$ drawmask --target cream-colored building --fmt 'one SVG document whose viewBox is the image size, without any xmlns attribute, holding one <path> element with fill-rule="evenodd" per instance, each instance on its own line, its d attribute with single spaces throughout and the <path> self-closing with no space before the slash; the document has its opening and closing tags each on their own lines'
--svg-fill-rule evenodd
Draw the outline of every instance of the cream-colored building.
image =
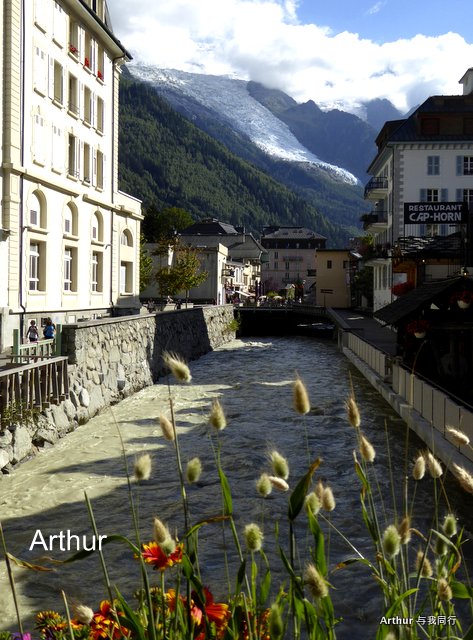
<svg viewBox="0 0 473 640">
<path fill-rule="evenodd" d="M 316 304 L 322 306 L 336 308 L 349 308 L 352 306 L 351 293 L 351 269 L 350 252 L 346 250 L 317 249 L 316 258 L 317 282 L 316 297 Z"/>
<path fill-rule="evenodd" d="M 2 77 L 1 184 L 0 263 L 0 349 L 11 345 L 13 328 L 25 329 L 29 319 L 50 316 L 57 322 L 71 322 L 109 313 L 115 308 L 124 313 L 139 310 L 139 239 L 141 215 L 141 202 L 118 191 L 118 91 L 121 65 L 131 57 L 112 33 L 105 0 L 3 0 L 0 11 Z"/>
</svg>

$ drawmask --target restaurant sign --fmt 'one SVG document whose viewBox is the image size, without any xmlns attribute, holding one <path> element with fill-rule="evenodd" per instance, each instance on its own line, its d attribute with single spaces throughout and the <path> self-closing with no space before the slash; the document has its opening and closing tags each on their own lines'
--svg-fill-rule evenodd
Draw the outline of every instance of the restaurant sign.
<svg viewBox="0 0 473 640">
<path fill-rule="evenodd" d="M 414 203 L 404 203 L 404 224 L 440 224 L 444 223 L 457 224 L 466 224 L 468 221 L 468 206 L 466 202 L 418 202 Z"/>
</svg>

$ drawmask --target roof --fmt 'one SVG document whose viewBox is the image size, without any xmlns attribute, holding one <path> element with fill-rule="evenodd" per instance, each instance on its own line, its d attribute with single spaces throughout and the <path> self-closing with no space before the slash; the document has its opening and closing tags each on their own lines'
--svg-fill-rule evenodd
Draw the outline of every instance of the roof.
<svg viewBox="0 0 473 640">
<path fill-rule="evenodd" d="M 203 221 L 199 221 L 191 225 L 180 232 L 180 235 L 203 235 L 207 236 L 224 235 L 241 235 L 233 225 L 215 220 L 205 220 Z"/>
<path fill-rule="evenodd" d="M 466 289 L 473 292 L 473 284 L 472 280 L 463 276 L 456 277 L 443 280 L 425 283 L 403 295 L 390 304 L 377 311 L 373 314 L 375 318 L 385 324 L 395 325 L 409 316 L 419 312 L 424 307 L 430 308 L 432 303 L 440 305 L 446 294 L 449 290 Z"/>
<path fill-rule="evenodd" d="M 412 236 L 401 236 L 396 241 L 396 247 L 404 259 L 415 258 L 421 259 L 436 258 L 459 258 L 463 257 L 464 247 L 460 232 L 443 236 L 422 237 Z"/>
<path fill-rule="evenodd" d="M 262 235 L 262 239 L 282 239 L 312 239 L 316 238 L 321 239 L 326 239 L 325 237 L 307 228 L 294 226 L 273 226 L 269 227 L 264 227 Z"/>
</svg>

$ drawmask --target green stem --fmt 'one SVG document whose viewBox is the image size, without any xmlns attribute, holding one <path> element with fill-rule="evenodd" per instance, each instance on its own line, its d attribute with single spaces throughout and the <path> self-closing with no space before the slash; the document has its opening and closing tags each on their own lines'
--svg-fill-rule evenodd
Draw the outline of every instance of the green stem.
<svg viewBox="0 0 473 640">
<path fill-rule="evenodd" d="M 20 615 L 19 610 L 18 602 L 14 580 L 9 557 L 8 554 L 2 526 L 0 521 L 0 536 L 2 543 L 9 581 L 14 603 L 18 626 L 20 634 L 24 633 Z"/>
</svg>

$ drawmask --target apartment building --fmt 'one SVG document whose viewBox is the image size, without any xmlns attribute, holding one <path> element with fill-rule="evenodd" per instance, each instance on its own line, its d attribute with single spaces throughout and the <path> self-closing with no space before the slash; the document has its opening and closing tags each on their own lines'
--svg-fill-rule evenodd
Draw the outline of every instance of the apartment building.
<svg viewBox="0 0 473 640">
<path fill-rule="evenodd" d="M 118 191 L 118 90 L 122 64 L 131 57 L 113 33 L 105 0 L 4 0 L 0 9 L 2 121 L 1 140 L 2 166 L 0 176 L 1 200 L 0 247 L 0 349 L 11 345 L 13 328 L 23 331 L 29 320 L 50 316 L 57 322 L 71 322 L 114 312 L 135 312 L 139 307 L 139 244 L 141 205 L 138 200 Z"/>
<path fill-rule="evenodd" d="M 324 249 L 318 249 L 316 257 L 317 282 L 316 297 L 316 304 L 324 307 L 343 308 L 350 308 L 352 305 L 352 294 L 351 290 L 352 278 L 352 266 L 354 263 L 348 250 Z"/>
<path fill-rule="evenodd" d="M 426 281 L 453 276 L 470 264 L 466 240 L 470 234 L 470 209 L 473 202 L 473 69 L 469 69 L 460 81 L 463 86 L 463 95 L 430 97 L 406 119 L 386 123 L 377 137 L 378 152 L 368 170 L 372 176 L 365 189 L 365 197 L 373 203 L 373 213 L 363 216 L 365 230 L 375 237 L 367 264 L 373 267 L 374 283 L 374 310 L 379 309 L 392 301 L 404 285 L 409 289 Z"/>
<path fill-rule="evenodd" d="M 280 290 L 296 284 L 302 285 L 306 293 L 314 286 L 316 278 L 316 271 L 315 262 L 317 249 L 325 248 L 326 238 L 311 230 L 303 227 L 289 226 L 272 226 L 264 228 L 260 241 L 262 246 L 266 249 L 268 256 L 267 261 L 263 266 L 261 277 L 265 292 L 272 290 Z"/>
</svg>

